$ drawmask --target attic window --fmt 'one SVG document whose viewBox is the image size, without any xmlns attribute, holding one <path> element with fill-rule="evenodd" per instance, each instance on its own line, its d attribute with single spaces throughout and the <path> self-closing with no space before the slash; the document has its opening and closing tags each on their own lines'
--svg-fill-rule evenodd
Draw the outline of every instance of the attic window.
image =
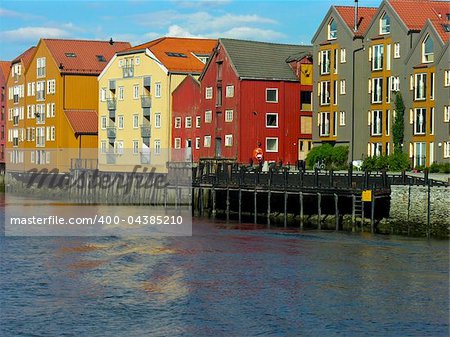
<svg viewBox="0 0 450 337">
<path fill-rule="evenodd" d="M 445 32 L 450 32 L 450 25 L 448 24 L 444 24 L 442 25 Z"/>
<path fill-rule="evenodd" d="M 176 57 L 187 58 L 187 55 L 183 54 L 184 53 L 170 52 L 166 52 L 167 55 L 171 57 Z"/>
<path fill-rule="evenodd" d="M 209 55 L 205 54 L 192 54 L 196 57 L 203 63 L 205 64 L 207 63 L 209 59 Z"/>
<path fill-rule="evenodd" d="M 106 60 L 104 56 L 102 55 L 96 55 L 97 60 L 100 62 L 106 62 Z"/>
<path fill-rule="evenodd" d="M 381 18 L 380 21 L 380 34 L 389 34 L 390 32 L 390 18 L 386 12 L 385 12 Z"/>
<path fill-rule="evenodd" d="M 65 53 L 65 56 L 71 58 L 75 58 L 76 56 L 76 54 L 74 53 Z"/>
<path fill-rule="evenodd" d="M 331 19 L 328 25 L 328 40 L 333 40 L 337 38 L 337 24 L 334 19 Z"/>
</svg>

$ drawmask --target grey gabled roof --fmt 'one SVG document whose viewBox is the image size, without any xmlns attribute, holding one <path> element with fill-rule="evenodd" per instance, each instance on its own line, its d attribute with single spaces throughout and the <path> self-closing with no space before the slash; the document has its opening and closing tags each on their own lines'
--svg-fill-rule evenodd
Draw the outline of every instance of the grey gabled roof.
<svg viewBox="0 0 450 337">
<path fill-rule="evenodd" d="M 244 79 L 282 80 L 293 81 L 299 81 L 286 60 L 298 57 L 300 53 L 312 54 L 312 46 L 281 44 L 241 40 L 221 38 L 219 41 L 225 49 L 239 78 Z"/>
</svg>

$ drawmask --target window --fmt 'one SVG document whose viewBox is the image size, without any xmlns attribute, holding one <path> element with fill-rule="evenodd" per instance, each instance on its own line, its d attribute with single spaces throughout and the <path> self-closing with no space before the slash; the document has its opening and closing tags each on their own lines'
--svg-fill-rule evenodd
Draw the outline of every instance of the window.
<svg viewBox="0 0 450 337">
<path fill-rule="evenodd" d="M 337 38 L 337 25 L 334 19 L 331 19 L 328 25 L 328 40 L 333 40 Z"/>
<path fill-rule="evenodd" d="M 450 86 L 450 70 L 445 70 L 444 73 L 444 86 Z"/>
<path fill-rule="evenodd" d="M 450 141 L 446 141 L 448 142 L 444 142 L 444 155 L 443 153 L 444 158 L 450 158 Z"/>
<path fill-rule="evenodd" d="M 270 137 L 266 138 L 266 152 L 278 152 L 278 138 L 268 138 Z"/>
<path fill-rule="evenodd" d="M 269 128 L 277 128 L 278 126 L 278 114 L 276 113 L 267 113 L 266 116 L 266 127 Z"/>
<path fill-rule="evenodd" d="M 132 145 L 133 143 L 133 154 L 136 155 L 139 153 L 139 141 L 137 140 L 133 140 Z"/>
<path fill-rule="evenodd" d="M 44 81 L 38 81 L 36 87 L 36 100 L 40 100 L 39 101 L 45 100 L 45 86 L 46 82 Z"/>
<path fill-rule="evenodd" d="M 37 59 L 37 77 L 45 77 L 46 75 L 46 58 L 44 57 Z"/>
<path fill-rule="evenodd" d="M 266 91 L 266 102 L 271 102 L 275 103 L 278 102 L 278 89 L 274 88 L 275 89 L 271 89 L 267 88 Z"/>
<path fill-rule="evenodd" d="M 45 127 L 37 127 L 36 130 L 36 145 L 37 147 L 41 147 L 45 146 Z"/>
<path fill-rule="evenodd" d="M 341 126 L 345 126 L 345 111 L 340 111 L 339 118 L 339 125 Z"/>
<path fill-rule="evenodd" d="M 373 81 L 372 88 L 372 103 L 382 103 L 383 95 L 383 79 L 381 78 L 375 78 L 371 80 Z"/>
<path fill-rule="evenodd" d="M 123 129 L 124 127 L 124 117 L 125 116 L 122 115 L 118 116 L 118 127 L 119 129 Z"/>
<path fill-rule="evenodd" d="M 340 51 L 340 62 L 342 63 L 346 63 L 346 49 L 342 48 Z"/>
<path fill-rule="evenodd" d="M 181 138 L 175 138 L 174 141 L 174 148 L 176 149 L 180 149 L 181 147 Z"/>
<path fill-rule="evenodd" d="M 154 143 L 155 155 L 160 155 L 161 153 L 161 143 L 160 139 L 155 139 Z"/>
<path fill-rule="evenodd" d="M 107 120 L 106 116 L 102 116 L 101 119 L 101 129 L 105 130 L 107 126 Z"/>
<path fill-rule="evenodd" d="M 328 112 L 320 112 L 320 136 L 329 136 L 330 134 L 330 113 Z"/>
<path fill-rule="evenodd" d="M 52 80 L 48 80 L 47 83 L 47 94 L 55 94 L 56 88 L 56 80 L 54 79 Z"/>
<path fill-rule="evenodd" d="M 209 147 L 207 148 L 211 147 L 211 136 L 207 135 L 209 136 L 204 136 L 204 147 Z"/>
<path fill-rule="evenodd" d="M 118 98 L 119 100 L 123 100 L 124 98 L 124 88 L 125 87 L 121 86 L 117 89 L 119 89 L 118 92 Z"/>
<path fill-rule="evenodd" d="M 390 17 L 386 14 L 388 13 L 384 13 L 381 18 L 380 21 L 380 34 L 389 34 L 390 32 Z"/>
<path fill-rule="evenodd" d="M 321 82 L 320 83 L 320 104 L 323 105 L 329 105 L 330 103 L 330 81 L 323 81 Z"/>
<path fill-rule="evenodd" d="M 400 43 L 394 43 L 394 58 L 400 58 Z"/>
<path fill-rule="evenodd" d="M 216 107 L 221 107 L 222 105 L 222 87 L 220 86 L 217 87 L 216 103 Z"/>
<path fill-rule="evenodd" d="M 427 35 L 424 40 L 422 44 L 422 62 L 425 63 L 429 63 L 434 61 L 434 46 L 432 38 L 428 35 Z"/>
<path fill-rule="evenodd" d="M 117 154 L 123 154 L 123 141 L 116 141 L 115 144 L 115 149 Z"/>
<path fill-rule="evenodd" d="M 231 135 L 225 135 L 225 146 L 227 147 L 231 147 L 233 144 L 233 136 Z"/>
<path fill-rule="evenodd" d="M 160 82 L 156 82 L 155 85 L 155 97 L 156 97 L 160 98 L 161 96 L 161 84 Z"/>
<path fill-rule="evenodd" d="M 201 126 L 201 116 L 196 116 L 196 128 L 200 128 Z"/>
<path fill-rule="evenodd" d="M 106 88 L 101 88 L 100 96 L 100 100 L 103 102 L 106 101 Z"/>
<path fill-rule="evenodd" d="M 181 117 L 176 117 L 175 120 L 175 128 L 181 128 L 181 125 L 182 121 Z"/>
<path fill-rule="evenodd" d="M 371 135 L 374 136 L 381 136 L 382 134 L 382 121 L 383 123 L 382 116 L 382 111 L 380 110 L 376 110 L 372 111 L 371 131 Z"/>
<path fill-rule="evenodd" d="M 383 59 L 384 45 L 380 44 L 381 45 L 375 45 L 373 46 L 372 63 L 372 69 L 373 71 L 378 70 L 382 70 L 383 66 Z"/>
<path fill-rule="evenodd" d="M 206 111 L 205 112 L 205 123 L 211 123 L 212 119 L 212 111 L 210 110 Z"/>
<path fill-rule="evenodd" d="M 45 122 L 45 116 L 46 118 L 45 109 L 45 105 L 43 104 L 37 104 L 36 107 L 36 114 L 35 112 L 36 122 L 38 124 L 44 124 Z"/>
<path fill-rule="evenodd" d="M 101 154 L 106 154 L 107 150 L 107 142 L 105 141 L 101 141 Z"/>
<path fill-rule="evenodd" d="M 200 137 L 196 137 L 195 140 L 195 147 L 196 149 L 200 149 Z"/>
<path fill-rule="evenodd" d="M 386 49 L 386 70 L 391 70 L 391 44 L 387 44 Z"/>
<path fill-rule="evenodd" d="M 430 75 L 430 99 L 433 100 L 434 100 L 435 86 L 435 75 L 436 74 L 432 73 Z"/>
<path fill-rule="evenodd" d="M 433 135 L 434 135 L 434 108 L 433 106 L 430 110 L 430 134 Z"/>
<path fill-rule="evenodd" d="M 417 135 L 424 135 L 426 131 L 426 109 L 424 108 L 416 108 L 414 111 L 414 134 Z"/>
<path fill-rule="evenodd" d="M 320 64 L 320 73 L 321 75 L 330 74 L 330 55 L 331 51 L 329 50 L 324 50 L 320 52 L 320 56 L 319 60 Z"/>
<path fill-rule="evenodd" d="M 393 91 L 399 91 L 400 89 L 400 78 L 397 76 L 392 76 L 390 82 L 391 86 L 390 90 Z"/>
<path fill-rule="evenodd" d="M 390 124 L 391 112 L 392 111 L 388 110 L 386 112 L 386 122 L 385 129 L 386 127 L 385 132 L 386 136 L 389 136 L 390 134 Z"/>
<path fill-rule="evenodd" d="M 338 49 L 334 49 L 333 51 L 334 55 L 333 60 L 333 73 L 336 74 L 338 73 Z"/>
<path fill-rule="evenodd" d="M 425 165 L 426 159 L 426 143 L 424 142 L 418 142 L 414 143 L 414 166 L 421 166 Z"/>
<path fill-rule="evenodd" d="M 444 122 L 450 122 L 450 106 L 444 106 Z"/>
<path fill-rule="evenodd" d="M 191 128 L 192 126 L 192 117 L 185 117 L 185 128 Z"/>
<path fill-rule="evenodd" d="M 419 73 L 415 74 L 415 92 L 414 99 L 417 100 L 425 100 L 426 98 L 426 90 L 427 74 L 425 73 Z"/>
<path fill-rule="evenodd" d="M 139 65 L 140 63 L 140 57 L 136 57 L 135 60 L 135 65 Z"/>
<path fill-rule="evenodd" d="M 346 82 L 345 80 L 341 80 L 340 83 L 340 94 L 342 95 L 346 94 Z"/>
<path fill-rule="evenodd" d="M 227 99 L 229 97 L 234 97 L 234 86 L 232 85 L 227 85 L 226 88 L 226 95 Z"/>
<path fill-rule="evenodd" d="M 133 128 L 135 129 L 139 128 L 139 115 L 137 114 L 133 114 Z"/>
<path fill-rule="evenodd" d="M 376 142 L 378 143 L 373 143 L 371 144 L 372 152 L 371 150 L 372 156 L 381 156 L 382 154 L 382 149 L 383 147 L 381 142 Z"/>
<path fill-rule="evenodd" d="M 310 91 L 302 91 L 301 90 L 300 95 L 301 111 L 311 111 L 312 109 L 312 104 L 311 106 L 312 100 L 312 92 Z"/>
<path fill-rule="evenodd" d="M 139 85 L 133 85 L 133 99 L 139 99 Z"/>
<path fill-rule="evenodd" d="M 211 87 L 207 87 L 205 90 L 205 99 L 212 99 L 213 95 L 213 88 Z"/>
<path fill-rule="evenodd" d="M 233 110 L 225 110 L 225 122 L 232 122 L 233 120 Z"/>
</svg>

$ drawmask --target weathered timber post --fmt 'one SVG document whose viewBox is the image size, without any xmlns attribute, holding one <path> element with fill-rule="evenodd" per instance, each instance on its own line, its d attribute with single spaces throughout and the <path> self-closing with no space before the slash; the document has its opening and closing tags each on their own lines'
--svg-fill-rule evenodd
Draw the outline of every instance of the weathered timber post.
<svg viewBox="0 0 450 337">
<path fill-rule="evenodd" d="M 372 193 L 371 204 L 371 233 L 373 234 L 375 232 L 374 227 L 374 223 L 375 205 L 375 197 L 373 189 L 371 192 Z"/>
<path fill-rule="evenodd" d="M 284 191 L 284 228 L 288 227 L 287 226 L 287 205 L 288 195 L 286 189 Z"/>
<path fill-rule="evenodd" d="M 317 193 L 317 197 L 318 203 L 317 208 L 318 206 L 318 229 L 321 230 L 321 194 L 319 193 Z"/>
<path fill-rule="evenodd" d="M 242 192 L 240 186 L 239 189 L 239 197 L 238 214 L 238 219 L 239 223 L 243 222 L 241 221 L 242 215 Z"/>
<path fill-rule="evenodd" d="M 230 214 L 230 193 L 229 188 L 227 185 L 226 194 L 226 220 L 227 224 L 229 222 Z"/>
<path fill-rule="evenodd" d="M 336 231 L 339 231 L 339 217 L 338 200 L 338 196 L 335 192 L 334 196 L 335 206 L 335 223 Z"/>
<path fill-rule="evenodd" d="M 257 224 L 257 191 L 256 186 L 255 184 L 254 197 L 254 224 Z"/>
<path fill-rule="evenodd" d="M 267 226 L 270 227 L 270 222 L 271 206 L 271 192 L 270 185 L 268 191 L 267 206 Z"/>
<path fill-rule="evenodd" d="M 211 191 L 212 197 L 212 209 L 211 216 L 214 220 L 216 216 L 216 192 L 214 186 L 213 186 Z"/>
<path fill-rule="evenodd" d="M 427 178 L 428 189 L 427 187 L 427 238 L 430 238 L 431 234 L 431 227 L 430 229 L 431 221 L 431 180 L 430 182 Z"/>
<path fill-rule="evenodd" d="M 303 211 L 304 213 L 303 204 L 303 192 L 300 192 L 299 194 L 300 210 L 300 229 L 303 230 L 303 224 L 304 226 L 303 219 L 304 221 L 303 216 Z"/>
<path fill-rule="evenodd" d="M 356 209 L 356 197 L 353 193 L 352 198 L 352 232 L 355 232 L 355 225 Z"/>
</svg>

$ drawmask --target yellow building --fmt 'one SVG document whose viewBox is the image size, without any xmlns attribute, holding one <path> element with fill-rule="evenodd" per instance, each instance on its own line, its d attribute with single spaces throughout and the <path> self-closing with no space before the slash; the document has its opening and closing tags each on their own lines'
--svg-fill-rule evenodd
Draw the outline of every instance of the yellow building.
<svg viewBox="0 0 450 337">
<path fill-rule="evenodd" d="M 7 148 L 12 149 L 9 160 L 9 170 L 27 170 L 31 168 L 59 169 L 62 173 L 76 167 L 96 168 L 97 130 L 98 76 L 116 52 L 129 48 L 129 43 L 109 41 L 72 40 L 52 39 L 41 39 L 26 67 L 19 73 L 20 81 L 18 80 L 8 103 L 12 109 L 12 123 L 15 128 L 8 139 Z M 13 70 L 10 81 L 15 81 L 16 74 Z M 90 160 L 78 160 L 86 157 Z"/>
<path fill-rule="evenodd" d="M 171 144 L 171 127 L 172 93 L 188 74 L 198 78 L 212 50 L 216 44 L 216 40 L 204 39 L 180 38 L 164 37 L 129 49 L 118 53 L 108 64 L 98 78 L 100 91 L 99 108 L 99 147 L 103 155 L 99 159 L 99 169 L 105 171 L 131 171 L 135 165 L 165 166 L 168 158 L 167 154 Z"/>
</svg>

